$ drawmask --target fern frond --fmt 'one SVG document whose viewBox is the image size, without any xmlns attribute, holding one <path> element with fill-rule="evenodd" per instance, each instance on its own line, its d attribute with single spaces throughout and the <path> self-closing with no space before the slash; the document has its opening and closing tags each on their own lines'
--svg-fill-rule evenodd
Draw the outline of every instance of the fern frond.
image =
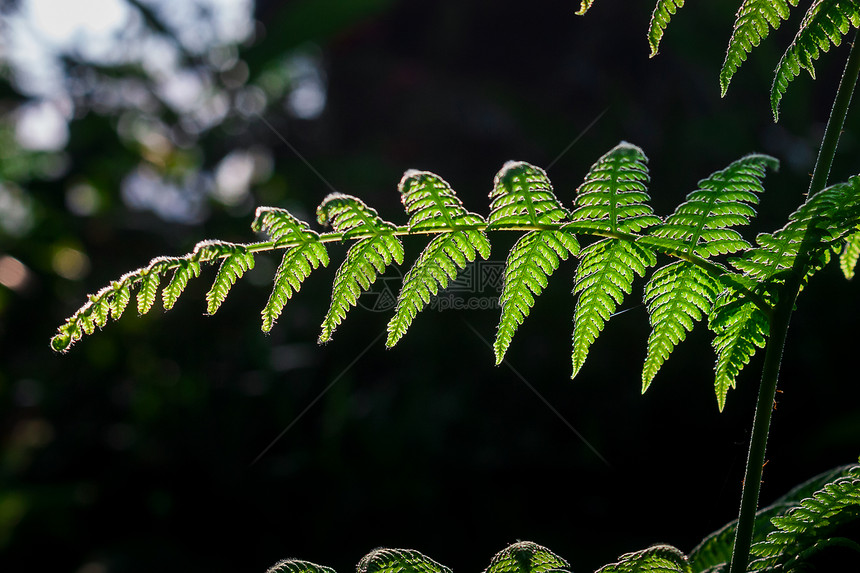
<svg viewBox="0 0 860 573">
<path fill-rule="evenodd" d="M 569 254 L 574 255 L 579 252 L 579 246 L 574 236 L 563 231 L 532 231 L 519 239 L 509 254 L 506 264 L 502 294 L 500 298 L 501 308 L 501 315 L 494 346 L 496 364 L 501 363 L 514 334 L 534 304 L 534 300 L 547 285 L 549 276 L 558 268 L 560 260 L 566 260 Z"/>
<path fill-rule="evenodd" d="M 447 287 L 449 279 L 455 279 L 459 270 L 465 268 L 466 264 L 475 260 L 478 254 L 485 259 L 490 255 L 490 244 L 483 231 L 465 230 L 442 234 L 434 238 L 422 252 L 404 278 L 402 287 L 398 297 L 394 315 L 387 326 L 388 334 L 385 346 L 392 347 L 405 334 L 415 317 L 438 291 Z"/>
<path fill-rule="evenodd" d="M 650 200 L 646 187 L 649 177 L 646 165 L 648 159 L 640 148 L 626 142 L 622 142 L 604 155 L 591 167 L 583 184 L 579 187 L 575 204 L 576 208 L 570 216 L 572 230 L 582 230 L 601 231 L 613 233 L 634 233 L 662 222 L 645 202 Z"/>
<path fill-rule="evenodd" d="M 772 518 L 772 522 L 776 529 L 767 536 L 765 540 L 753 545 L 750 554 L 759 558 L 750 563 L 750 571 L 757 571 L 782 567 L 790 571 L 798 568 L 805 553 L 817 544 L 826 545 L 830 534 L 837 528 L 860 517 L 860 466 L 854 466 L 843 475 L 822 487 L 811 496 L 802 500 L 798 506 L 791 509 L 784 515 Z"/>
<path fill-rule="evenodd" d="M 675 547 L 667 545 L 655 545 L 647 549 L 622 555 L 617 563 L 608 564 L 599 569 L 594 573 L 693 573 L 687 557 Z"/>
<path fill-rule="evenodd" d="M 778 29 L 782 22 L 789 17 L 791 7 L 797 6 L 798 0 L 745 0 L 737 12 L 732 35 L 729 42 L 724 63 L 720 72 L 721 95 L 725 96 L 733 75 L 745 60 L 747 56 L 770 32 L 770 28 Z"/>
<path fill-rule="evenodd" d="M 778 120 L 780 102 L 787 89 L 789 83 L 800 74 L 800 69 L 806 69 L 812 78 L 815 78 L 814 62 L 819 56 L 819 50 L 826 52 L 833 46 L 839 46 L 844 35 L 848 33 L 851 27 L 860 27 L 860 2 L 856 0 L 815 0 L 806 13 L 802 21 L 798 32 L 777 65 L 771 92 L 771 104 L 775 122 Z"/>
<path fill-rule="evenodd" d="M 349 309 L 355 305 L 363 290 L 367 290 L 394 260 L 402 265 L 404 253 L 402 244 L 398 238 L 391 234 L 382 234 L 377 236 L 360 240 L 350 248 L 344 261 L 337 271 L 334 282 L 331 305 L 323 321 L 319 342 L 324 343 L 330 340 L 335 330 L 344 319 Z"/>
<path fill-rule="evenodd" d="M 623 235 L 642 230 L 662 222 L 644 202 L 650 200 L 645 186 L 649 178 L 646 165 L 647 159 L 641 149 L 623 141 L 603 156 L 593 165 L 579 189 L 575 204 L 576 208 L 570 217 L 572 222 L 561 229 L 570 231 L 589 230 L 616 235 Z M 575 275 L 573 294 L 579 294 L 574 313 L 573 349 L 572 353 L 573 377 L 579 372 L 593 343 L 618 305 L 631 290 L 634 275 L 643 276 L 647 268 L 656 264 L 656 257 L 650 247 L 628 240 L 608 238 L 589 245 L 580 254 L 581 260 Z"/>
<path fill-rule="evenodd" d="M 846 240 L 840 255 L 840 267 L 846 279 L 850 280 L 854 277 L 858 259 L 860 259 L 860 230 L 848 236 Z"/>
<path fill-rule="evenodd" d="M 230 254 L 224 258 L 211 288 L 206 296 L 207 304 L 207 313 L 211 315 L 215 313 L 226 298 L 230 290 L 237 280 L 243 276 L 245 272 L 254 267 L 254 254 L 248 251 L 245 245 L 220 243 L 222 247 L 229 250 Z"/>
<path fill-rule="evenodd" d="M 701 267 L 685 261 L 681 261 L 663 267 L 654 273 L 645 286 L 644 299 L 648 312 L 652 330 L 648 338 L 646 355 L 642 376 L 642 393 L 647 390 L 657 373 L 678 343 L 686 338 L 686 333 L 692 330 L 694 324 L 710 314 L 715 300 L 723 289 L 723 285 Z"/>
<path fill-rule="evenodd" d="M 544 170 L 528 163 L 508 161 L 495 177 L 493 189 L 488 196 L 491 200 L 490 213 L 487 219 L 489 228 L 507 225 L 536 225 L 557 223 L 565 220 L 568 214 L 554 194 L 549 180 Z"/>
<path fill-rule="evenodd" d="M 156 298 L 160 284 L 161 278 L 160 274 L 154 269 L 148 267 L 142 276 L 141 284 L 137 292 L 137 310 L 140 315 L 146 314 L 152 307 Z"/>
<path fill-rule="evenodd" d="M 279 244 L 296 240 L 309 232 L 313 233 L 306 222 L 297 219 L 287 211 L 283 209 L 272 207 L 258 207 L 255 213 L 255 217 L 251 224 L 251 229 L 256 232 L 264 233 L 272 240 Z"/>
<path fill-rule="evenodd" d="M 317 220 L 322 225 L 331 225 L 335 231 L 343 233 L 344 239 L 359 234 L 369 234 L 378 235 L 392 232 L 396 229 L 393 224 L 382 219 L 375 210 L 356 197 L 340 193 L 332 193 L 327 196 L 317 209 Z"/>
<path fill-rule="evenodd" d="M 568 562 L 546 548 L 532 542 L 520 541 L 507 547 L 494 556 L 484 573 L 536 573 L 569 572 L 570 566 Z"/>
<path fill-rule="evenodd" d="M 336 573 L 334 569 L 325 566 L 321 566 L 310 562 L 293 559 L 287 559 L 277 563 L 268 569 L 265 573 Z"/>
<path fill-rule="evenodd" d="M 752 542 L 754 544 L 764 540 L 775 528 L 771 520 L 775 517 L 784 514 L 793 508 L 799 506 L 802 500 L 811 496 L 824 485 L 846 475 L 856 467 L 851 465 L 838 467 L 822 473 L 793 488 L 769 506 L 761 509 L 756 512 Z M 690 552 L 689 559 L 694 572 L 711 571 L 720 571 L 725 569 L 731 558 L 737 524 L 736 519 L 709 535 Z"/>
<path fill-rule="evenodd" d="M 201 269 L 199 262 L 183 258 L 175 258 L 177 265 L 173 276 L 167 287 L 165 287 L 162 294 L 164 310 L 170 310 L 175 304 L 179 297 L 186 287 L 189 280 L 199 276 Z"/>
<path fill-rule="evenodd" d="M 401 200 L 407 212 L 411 216 L 408 224 L 409 230 L 429 230 L 441 228 L 449 228 L 472 227 L 486 223 L 482 217 L 465 209 L 449 184 L 438 175 L 425 171 L 409 170 L 404 175 L 398 187 L 401 194 Z"/>
<path fill-rule="evenodd" d="M 651 50 L 650 57 L 656 56 L 665 30 L 676 11 L 684 6 L 684 0 L 658 0 L 651 17 L 648 32 L 648 38 L 649 46 Z"/>
<path fill-rule="evenodd" d="M 804 255 L 805 280 L 828 262 L 832 248 L 840 244 L 845 237 L 853 233 L 860 221 L 860 176 L 853 176 L 849 181 L 828 187 L 810 198 L 789 216 L 789 222 L 782 228 L 772 234 L 761 234 L 755 239 L 759 246 L 744 253 L 742 257 L 730 259 L 731 264 L 751 278 L 761 281 L 782 282 L 788 271 L 792 269 L 797 256 Z M 806 239 L 806 252 L 799 252 Z"/>
<path fill-rule="evenodd" d="M 631 292 L 634 275 L 643 276 L 647 268 L 656 264 L 656 257 L 651 250 L 638 244 L 627 241 L 611 239 L 604 239 L 590 245 L 581 251 L 581 261 L 575 276 L 573 294 L 578 294 L 574 315 L 574 329 L 572 339 L 572 378 L 576 376 L 584 363 L 590 348 L 626 294 Z"/>
<path fill-rule="evenodd" d="M 751 247 L 738 232 L 729 228 L 749 223 L 756 213 L 752 206 L 758 203 L 758 193 L 764 192 L 762 181 L 767 167 L 776 170 L 779 164 L 775 158 L 766 155 L 752 154 L 740 159 L 698 183 L 698 189 L 687 195 L 686 199 L 664 223 L 649 230 L 648 235 L 642 242 L 657 247 L 663 247 L 687 255 L 694 255 L 706 259 L 713 256 L 735 252 Z"/>
<path fill-rule="evenodd" d="M 394 260 L 402 265 L 404 253 L 402 243 L 394 234 L 396 229 L 393 224 L 383 220 L 376 211 L 357 198 L 339 193 L 329 194 L 317 210 L 319 224 L 329 224 L 338 232 L 344 233 L 344 238 L 355 235 L 372 235 L 358 241 L 348 249 L 346 258 L 336 272 L 332 294 L 331 304 L 321 326 L 320 343 L 329 341 L 351 307 L 355 305 L 363 290 L 367 290 Z"/>
<path fill-rule="evenodd" d="M 409 170 L 404 175 L 399 185 L 403 205 L 410 217 L 408 225 L 411 231 L 439 229 L 456 229 L 435 237 L 422 252 L 405 277 L 397 301 L 394 315 L 388 324 L 387 347 L 392 347 L 403 336 L 417 314 L 441 288 L 446 288 L 449 279 L 455 279 L 459 271 L 480 254 L 485 259 L 489 256 L 490 244 L 484 231 L 479 229 L 486 223 L 481 216 L 467 211 L 448 183 L 437 175 L 424 171 Z"/>
<path fill-rule="evenodd" d="M 284 307 L 293 294 L 299 291 L 302 283 L 309 275 L 312 270 L 321 266 L 327 266 L 329 261 L 328 255 L 325 247 L 315 235 L 305 235 L 305 240 L 300 245 L 288 248 L 285 252 L 275 276 L 273 290 L 265 306 L 261 312 L 262 320 L 262 330 L 269 333 L 280 315 Z"/>
<path fill-rule="evenodd" d="M 451 569 L 440 564 L 415 550 L 379 548 L 364 556 L 357 565 L 357 573 L 451 573 Z"/>
<path fill-rule="evenodd" d="M 719 410 L 723 411 L 728 390 L 736 386 L 736 377 L 759 348 L 764 348 L 769 331 L 769 322 L 767 317 L 757 305 L 740 295 L 732 289 L 726 289 L 715 301 L 709 320 L 709 329 L 716 334 L 712 343 L 717 355 L 715 366 L 715 389 Z"/>
</svg>

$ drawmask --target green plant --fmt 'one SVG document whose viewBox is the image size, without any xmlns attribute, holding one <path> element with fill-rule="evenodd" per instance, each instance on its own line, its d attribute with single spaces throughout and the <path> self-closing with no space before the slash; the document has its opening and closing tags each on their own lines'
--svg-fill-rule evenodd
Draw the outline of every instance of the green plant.
<svg viewBox="0 0 860 573">
<path fill-rule="evenodd" d="M 659 546 L 624 556 L 603 571 L 730 569 L 733 573 L 770 568 L 796 569 L 815 552 L 834 544 L 858 550 L 856 543 L 832 535 L 837 527 L 858 514 L 860 476 L 856 467 L 842 471 L 767 510 L 757 511 L 763 464 L 781 357 L 797 295 L 835 253 L 846 277 L 852 277 L 860 251 L 860 175 L 827 187 L 829 172 L 860 67 L 860 50 L 852 47 L 805 200 L 780 229 L 757 237 L 753 246 L 735 228 L 751 221 L 766 169 L 778 166 L 775 158 L 751 154 L 708 176 L 667 218 L 658 217 L 648 204 L 646 156 L 639 147 L 623 142 L 595 161 L 569 208 L 557 198 L 543 169 L 519 161 L 506 164 L 495 178 L 487 218 L 466 210 L 445 180 L 430 172 L 408 171 L 398 185 L 409 220 L 404 226 L 387 222 L 356 197 L 331 194 L 318 209 L 318 221 L 334 229 L 320 234 L 282 209 L 259 208 L 251 229 L 268 235 L 266 240 L 245 244 L 205 241 L 184 257 L 162 257 L 104 287 L 62 326 L 51 343 L 58 352 L 122 314 L 136 288 L 139 313 L 152 309 L 161 283 L 173 273 L 161 296 L 166 310 L 173 306 L 190 279 L 200 275 L 202 263 L 222 261 L 206 300 L 209 314 L 216 312 L 237 280 L 252 267 L 258 252 L 284 252 L 271 295 L 262 312 L 263 331 L 270 330 L 293 294 L 314 268 L 328 264 L 327 243 L 352 242 L 345 260 L 336 273 L 331 306 L 323 321 L 320 342 L 328 341 L 362 292 L 393 262 L 402 263 L 404 254 L 399 236 L 430 235 L 431 240 L 406 275 L 388 331 L 387 346 L 392 346 L 405 334 L 418 312 L 470 262 L 489 256 L 491 233 L 514 232 L 522 234 L 507 256 L 501 316 L 494 346 L 497 362 L 501 362 L 517 330 L 562 259 L 579 256 L 573 291 L 577 297 L 572 356 L 573 375 L 577 375 L 598 335 L 631 289 L 636 276 L 645 277 L 661 256 L 670 259 L 651 274 L 642 294 L 652 325 L 642 377 L 643 392 L 687 333 L 706 317 L 716 355 L 714 387 L 720 409 L 741 370 L 760 347 L 766 351 L 738 521 L 708 537 L 689 557 L 671 547 Z M 776 69 L 770 102 L 775 120 L 788 84 L 803 68 L 814 74 L 814 60 L 860 22 L 860 2 L 841 0 L 815 0 L 806 12 L 797 34 Z M 745 0 L 739 9 L 720 76 L 723 94 L 749 52 L 788 17 L 797 0 Z M 365 558 L 359 568 L 443 570 L 415 552 L 381 551 Z M 673 15 L 684 3 L 680 0 L 658 1 L 647 33 L 653 56 Z M 286 562 L 282 570 L 322 568 L 298 562 Z M 515 557 L 518 568 L 530 571 L 537 566 Z M 594 1 L 582 1 L 581 14 L 588 10 Z"/>
</svg>

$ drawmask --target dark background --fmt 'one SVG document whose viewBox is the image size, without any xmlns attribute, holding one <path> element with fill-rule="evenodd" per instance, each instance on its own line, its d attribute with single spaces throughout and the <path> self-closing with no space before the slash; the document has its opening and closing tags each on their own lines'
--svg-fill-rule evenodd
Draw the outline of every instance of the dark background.
<svg viewBox="0 0 860 573">
<path fill-rule="evenodd" d="M 147 113 L 172 129 L 167 160 L 158 165 L 119 132 L 122 109 L 99 108 L 91 94 L 119 76 L 150 81 L 138 66 L 102 67 L 68 54 L 63 61 L 70 79 L 92 73 L 91 90 L 77 96 L 63 170 L 46 175 L 37 166 L 52 153 L 5 149 L 3 178 L 27 196 L 36 224 L 19 236 L 0 232 L 0 252 L 24 262 L 30 273 L 23 288 L 0 287 L 0 568 L 92 572 L 233 570 L 261 572 L 281 558 L 297 557 L 349 571 L 365 553 L 379 546 L 414 548 L 459 571 L 480 571 L 497 551 L 517 540 L 537 541 L 569 560 L 574 571 L 588 571 L 652 543 L 667 542 L 687 551 L 736 515 L 761 356 L 754 357 L 720 414 L 714 397 L 709 333 L 696 331 L 677 349 L 645 396 L 640 395 L 640 372 L 649 328 L 636 290 L 606 329 L 576 380 L 569 380 L 573 261 L 561 265 L 506 355 L 511 366 L 491 366 L 497 311 L 424 311 L 392 351 L 377 339 L 391 314 L 354 309 L 326 347 L 314 345 L 344 248 L 331 247 L 331 265 L 311 275 L 268 337 L 260 332 L 258 313 L 267 299 L 277 257 L 259 257 L 256 270 L 237 284 L 216 316 L 202 316 L 213 268 L 191 284 L 173 311 L 137 317 L 134 309 L 62 356 L 47 345 L 56 327 L 102 285 L 158 255 L 182 255 L 204 237 L 247 242 L 255 205 L 287 207 L 307 219 L 331 188 L 359 196 L 390 220 L 404 222 L 395 185 L 408 167 L 434 171 L 450 182 L 469 210 L 485 213 L 493 176 L 509 158 L 546 166 L 558 197 L 568 205 L 590 164 L 622 139 L 640 145 L 650 157 L 653 205 L 667 215 L 700 179 L 749 152 L 771 153 L 783 161 L 780 173 L 768 175 L 759 218 L 745 236 L 778 228 L 802 197 L 846 51 L 834 48 L 819 63 L 816 83 L 802 76 L 788 90 L 779 124 L 773 125 L 768 102 L 771 71 L 797 26 L 801 12 L 750 56 L 721 100 L 717 78 L 736 7 L 732 1 L 691 6 L 676 14 L 658 58 L 649 59 L 645 33 L 652 3 L 601 0 L 584 19 L 574 15 L 578 1 L 317 1 L 256 3 L 257 36 L 237 49 L 252 85 L 291 54 L 312 54 L 325 85 L 325 110 L 313 120 L 296 117 L 280 104 L 296 86 L 288 82 L 258 117 L 231 110 L 222 122 L 192 136 L 182 131 L 182 116 L 162 102 Z M 765 504 L 815 473 L 856 460 L 859 432 L 857 375 L 850 375 L 856 360 L 857 287 L 832 266 L 821 272 L 801 298 L 786 350 L 762 496 Z M 273 169 L 238 206 L 203 197 L 202 216 L 179 223 L 124 203 L 118 188 L 126 174 L 144 162 L 172 181 L 211 171 L 228 152 L 256 146 L 270 155 Z M 858 116 L 850 116 L 832 180 L 856 173 Z M 55 272 L 56 251 L 65 245 L 87 256 L 89 270 L 72 281 Z M 98 191 L 99 207 L 83 217 L 68 210 L 67 190 L 83 180 Z M 6 70 L 1 95 L 7 120 L 30 97 Z M 237 88 L 193 53 L 182 64 L 213 76 L 216 87 L 234 96 Z M 492 259 L 502 261 L 514 238 L 494 234 Z M 407 240 L 407 260 L 414 260 L 424 242 Z M 566 425 L 571 425 L 606 459 L 606 464 Z M 529 384 L 565 419 L 559 419 Z"/>
</svg>

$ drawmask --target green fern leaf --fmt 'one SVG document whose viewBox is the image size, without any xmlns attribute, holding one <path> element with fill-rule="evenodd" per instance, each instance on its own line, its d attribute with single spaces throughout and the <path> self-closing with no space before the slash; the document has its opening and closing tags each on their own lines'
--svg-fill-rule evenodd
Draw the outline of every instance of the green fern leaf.
<svg viewBox="0 0 860 573">
<path fill-rule="evenodd" d="M 658 0 L 651 18 L 648 31 L 648 38 L 649 46 L 651 50 L 650 57 L 656 56 L 665 30 L 676 11 L 684 6 L 684 0 Z"/>
<path fill-rule="evenodd" d="M 639 231 L 662 222 L 644 202 L 650 199 L 645 185 L 648 180 L 647 159 L 641 149 L 623 141 L 603 156 L 593 165 L 579 189 L 575 204 L 577 208 L 571 215 L 572 222 L 561 229 L 568 231 L 591 230 L 599 233 L 626 234 Z M 608 238 L 589 245 L 580 253 L 581 261 L 575 276 L 573 294 L 579 294 L 574 313 L 574 323 L 572 360 L 573 368 L 572 377 L 576 376 L 583 364 L 591 346 L 624 296 L 631 292 L 634 275 L 642 276 L 647 268 L 656 264 L 656 257 L 649 247 L 627 240 Z"/>
<path fill-rule="evenodd" d="M 511 545 L 501 551 L 494 556 L 484 573 L 535 573 L 568 572 L 570 567 L 568 562 L 546 548 L 532 542 L 522 541 Z"/>
<path fill-rule="evenodd" d="M 325 566 L 321 566 L 310 562 L 293 559 L 287 559 L 277 563 L 266 571 L 266 573 L 336 573 L 334 569 Z"/>
<path fill-rule="evenodd" d="M 340 193 L 332 193 L 327 196 L 317 209 L 317 220 L 322 225 L 331 225 L 334 230 L 344 234 L 344 239 L 357 235 L 365 235 L 369 234 L 376 235 L 393 232 L 396 227 L 391 223 L 383 220 L 378 214 L 376 210 L 369 207 L 362 201 L 356 197 Z"/>
<path fill-rule="evenodd" d="M 803 565 L 803 559 L 813 553 L 816 548 L 824 548 L 830 543 L 829 535 L 839 527 L 860 517 L 860 466 L 855 466 L 842 475 L 819 489 L 810 497 L 803 499 L 798 506 L 791 509 L 783 515 L 772 518 L 772 522 L 776 529 L 767 535 L 766 539 L 752 546 L 750 555 L 758 557 L 750 563 L 750 571 L 779 569 L 789 571 L 799 570 Z"/>
<path fill-rule="evenodd" d="M 811 496 L 824 485 L 848 473 L 855 466 L 842 466 L 822 473 L 793 488 L 770 505 L 757 511 L 754 525 L 753 544 L 762 541 L 776 528 L 770 520 L 774 517 L 784 514 L 794 507 L 799 506 L 802 500 Z M 736 519 L 709 535 L 689 553 L 689 560 L 694 572 L 709 571 L 719 571 L 725 568 L 731 557 L 737 523 Z"/>
<path fill-rule="evenodd" d="M 559 267 L 559 260 L 566 260 L 568 254 L 574 255 L 579 252 L 579 246 L 574 236 L 562 231 L 532 231 L 520 238 L 511 251 L 508 257 L 505 270 L 503 289 L 500 299 L 501 307 L 501 316 L 494 345 L 496 364 L 501 363 L 514 334 L 534 304 L 534 300 L 547 285 L 549 276 Z"/>
<path fill-rule="evenodd" d="M 720 72 L 721 94 L 724 96 L 735 73 L 747 56 L 769 33 L 771 28 L 778 29 L 782 22 L 789 17 L 791 7 L 797 6 L 798 0 L 745 0 L 737 13 L 732 35 L 729 42 L 724 63 Z"/>
<path fill-rule="evenodd" d="M 381 219 L 376 211 L 354 197 L 337 193 L 328 196 L 317 210 L 319 224 L 331 224 L 336 231 L 344 233 L 345 237 L 361 234 L 373 235 L 358 241 L 350 248 L 344 261 L 336 273 L 332 295 L 332 302 L 322 324 L 322 331 L 319 338 L 320 343 L 328 342 L 350 308 L 355 305 L 363 290 L 367 290 L 393 261 L 402 264 L 404 253 L 402 243 L 394 234 L 395 226 Z"/>
<path fill-rule="evenodd" d="M 724 291 L 715 302 L 709 320 L 709 329 L 716 334 L 712 343 L 717 355 L 715 366 L 715 389 L 719 410 L 723 411 L 728 390 L 735 387 L 737 376 L 759 348 L 764 348 L 769 331 L 769 322 L 767 317 L 757 305 L 740 296 L 732 288 Z"/>
<path fill-rule="evenodd" d="M 357 573 L 451 573 L 451 569 L 440 564 L 417 551 L 413 550 L 380 548 L 373 551 L 362 558 L 357 567 Z"/>
<path fill-rule="evenodd" d="M 161 277 L 159 273 L 150 265 L 143 273 L 141 284 L 137 293 L 137 308 L 140 315 L 146 314 L 152 307 L 157 295 Z"/>
<path fill-rule="evenodd" d="M 848 236 L 841 252 L 840 257 L 840 267 L 846 279 L 850 280 L 854 277 L 858 259 L 860 259 L 860 232 L 855 232 Z"/>
<path fill-rule="evenodd" d="M 806 69 L 812 78 L 815 78 L 814 62 L 819 56 L 819 50 L 827 52 L 831 45 L 840 46 L 843 36 L 853 27 L 860 27 L 860 2 L 856 0 L 815 0 L 809 8 L 802 21 L 798 32 L 777 65 L 771 92 L 771 104 L 775 122 L 778 120 L 780 102 L 787 89 L 789 83 L 800 74 L 800 69 Z"/>
<path fill-rule="evenodd" d="M 569 254 L 576 254 L 580 249 L 575 237 L 567 232 L 551 230 L 535 230 L 522 236 L 508 256 L 501 299 L 501 316 L 494 347 L 497 364 L 501 362 L 517 328 L 528 314 L 536 298 L 546 286 L 548 276 L 558 268 L 559 259 L 565 260 Z M 488 228 L 510 225 L 518 226 L 555 224 L 564 221 L 568 214 L 553 193 L 551 184 L 545 172 L 539 168 L 524 162 L 507 162 L 495 177 L 493 190 L 489 195 L 491 202 Z"/>
<path fill-rule="evenodd" d="M 403 205 L 410 217 L 408 224 L 410 230 L 429 230 L 441 228 L 467 228 L 485 224 L 483 218 L 476 214 L 466 211 L 460 200 L 446 181 L 437 175 L 424 171 L 410 170 L 405 173 L 398 186 L 400 192 Z"/>
<path fill-rule="evenodd" d="M 248 251 L 244 245 L 221 243 L 221 247 L 229 249 L 230 254 L 224 258 L 211 288 L 206 296 L 207 304 L 207 313 L 211 315 L 215 313 L 226 298 L 230 290 L 237 280 L 243 276 L 245 272 L 254 267 L 254 254 Z"/>
<path fill-rule="evenodd" d="M 574 313 L 574 323 L 572 361 L 573 369 L 571 378 L 576 376 L 584 363 L 590 348 L 626 294 L 631 292 L 634 275 L 643 276 L 647 268 L 656 264 L 656 257 L 652 251 L 638 244 L 620 240 L 604 239 L 585 248 L 581 253 L 581 261 L 576 273 L 573 294 L 579 294 Z"/>
<path fill-rule="evenodd" d="M 177 265 L 172 278 L 168 285 L 163 291 L 162 295 L 163 299 L 163 306 L 165 310 L 170 310 L 175 304 L 179 297 L 186 287 L 190 278 L 198 277 L 201 270 L 199 262 L 182 258 L 175 259 Z"/>
<path fill-rule="evenodd" d="M 649 315 L 652 330 L 647 343 L 647 352 L 642 377 L 642 393 L 647 390 L 657 373 L 678 343 L 686 337 L 686 333 L 692 330 L 694 324 L 710 314 L 715 300 L 723 289 L 723 285 L 699 266 L 687 262 L 681 261 L 663 267 L 654 273 L 645 287 L 644 299 Z"/>
<path fill-rule="evenodd" d="M 757 214 L 752 206 L 758 203 L 758 194 L 764 191 L 762 180 L 768 167 L 777 170 L 779 163 L 775 158 L 766 155 L 752 154 L 742 158 L 699 182 L 697 190 L 689 194 L 686 199 L 664 223 L 649 230 L 648 236 L 641 241 L 646 244 L 683 254 L 707 258 L 746 249 L 750 246 L 733 227 L 747 224 Z"/>
<path fill-rule="evenodd" d="M 617 563 L 608 564 L 598 569 L 595 573 L 693 573 L 687 558 L 678 548 L 667 545 L 656 545 L 647 549 L 622 555 Z"/>
<path fill-rule="evenodd" d="M 590 169 L 583 184 L 578 188 L 578 193 L 575 203 L 576 208 L 570 217 L 571 225 L 567 226 L 570 230 L 601 231 L 613 233 L 634 233 L 662 222 L 645 202 L 650 200 L 646 185 L 649 180 L 646 164 L 647 158 L 639 147 L 626 142 L 622 142 L 599 159 Z"/>
<path fill-rule="evenodd" d="M 789 222 L 781 229 L 772 234 L 761 234 L 755 239 L 759 246 L 746 252 L 742 257 L 730 259 L 730 263 L 748 276 L 761 281 L 782 282 L 794 264 L 796 257 L 802 254 L 807 259 L 804 263 L 806 280 L 829 261 L 831 249 L 841 245 L 843 240 L 854 232 L 860 222 L 860 176 L 853 176 L 849 181 L 828 187 L 810 198 L 789 216 Z M 800 253 L 805 237 L 807 252 Z"/>
<path fill-rule="evenodd" d="M 510 225 L 533 225 L 552 224 L 564 221 L 568 214 L 554 194 L 549 180 L 544 170 L 524 162 L 508 161 L 494 178 L 494 186 L 489 195 L 491 201 L 488 228 Z"/>
<path fill-rule="evenodd" d="M 396 304 L 395 313 L 387 326 L 388 334 L 386 346 L 392 348 L 408 329 L 417 314 L 439 290 L 447 287 L 449 279 L 455 279 L 459 269 L 465 268 L 466 264 L 475 260 L 478 254 L 485 259 L 489 256 L 490 244 L 485 234 L 481 231 L 465 230 L 442 234 L 434 238 L 426 247 L 404 278 L 402 287 Z"/>
<path fill-rule="evenodd" d="M 594 1 L 595 0 L 581 0 L 581 6 L 580 10 L 575 13 L 578 15 L 584 15 L 592 5 Z"/>
<path fill-rule="evenodd" d="M 312 270 L 322 266 L 327 266 L 329 261 L 328 255 L 324 245 L 320 242 L 317 234 L 304 234 L 304 241 L 297 246 L 288 248 L 285 252 L 275 276 L 273 290 L 265 306 L 261 312 L 263 332 L 270 332 L 287 302 L 293 294 L 298 292 L 302 283 L 309 275 Z"/>
<path fill-rule="evenodd" d="M 435 174 L 424 171 L 409 170 L 404 175 L 399 185 L 402 203 L 410 216 L 409 225 L 410 230 L 455 229 L 436 236 L 422 252 L 405 277 L 397 302 L 394 315 L 388 325 L 387 347 L 392 347 L 403 336 L 417 314 L 441 288 L 446 288 L 449 279 L 455 279 L 459 270 L 465 268 L 466 264 L 474 261 L 478 254 L 485 259 L 489 256 L 490 244 L 483 230 L 478 230 L 486 223 L 480 215 L 466 211 L 448 183 Z"/>
<path fill-rule="evenodd" d="M 295 241 L 300 241 L 302 236 L 312 232 L 306 222 L 298 220 L 286 210 L 273 207 L 258 207 L 251 225 L 253 231 L 267 234 L 272 240 L 279 244 L 288 243 Z"/>
<path fill-rule="evenodd" d="M 130 289 L 126 281 L 122 280 L 112 282 L 110 289 L 110 301 L 111 317 L 115 320 L 121 317 L 129 302 L 131 297 Z"/>
</svg>

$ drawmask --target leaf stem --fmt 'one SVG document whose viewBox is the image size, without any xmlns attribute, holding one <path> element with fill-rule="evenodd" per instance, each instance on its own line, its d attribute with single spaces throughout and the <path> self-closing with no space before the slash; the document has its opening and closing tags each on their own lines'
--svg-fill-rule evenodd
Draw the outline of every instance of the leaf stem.
<svg viewBox="0 0 860 573">
<path fill-rule="evenodd" d="M 779 298 L 773 313 L 754 418 L 737 527 L 729 573 L 746 573 L 754 531 L 755 517 L 757 511 L 767 444 L 780 367 L 789 325 L 797 296 L 801 288 L 808 269 L 807 255 L 818 239 L 816 234 L 807 230 L 788 279 L 779 293 Z M 857 46 L 859 35 L 855 34 L 848 60 L 840 82 L 816 162 L 809 188 L 809 197 L 813 196 L 826 186 L 835 153 L 857 80 L 860 75 L 860 50 Z"/>
</svg>

